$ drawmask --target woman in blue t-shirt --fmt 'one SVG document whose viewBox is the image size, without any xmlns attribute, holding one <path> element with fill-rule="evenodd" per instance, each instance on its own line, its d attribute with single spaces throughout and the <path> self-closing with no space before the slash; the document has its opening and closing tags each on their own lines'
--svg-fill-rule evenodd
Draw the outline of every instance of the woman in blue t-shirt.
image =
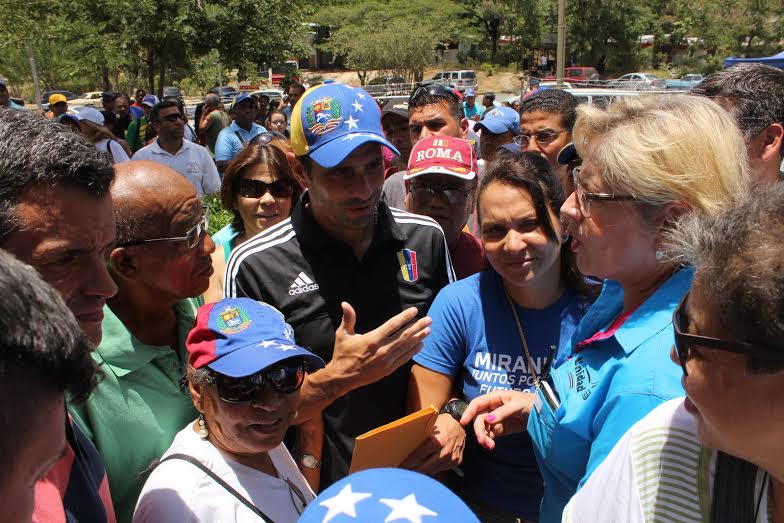
<svg viewBox="0 0 784 523">
<path fill-rule="evenodd" d="M 409 406 L 414 410 L 431 404 L 439 408 L 456 403 L 449 398 L 468 400 L 497 389 L 530 390 L 550 366 L 556 365 L 566 356 L 567 344 L 589 303 L 586 285 L 576 270 L 559 219 L 559 210 L 564 200 L 563 192 L 545 159 L 534 153 L 520 155 L 504 155 L 488 164 L 478 190 L 478 212 L 480 236 L 491 268 L 448 286 L 438 294 L 428 314 L 432 317 L 432 333 L 424 342 L 424 348 L 415 358 L 410 381 Z M 537 520 L 543 486 L 528 434 L 520 434 L 500 442 L 494 453 L 482 448 L 470 437 L 463 453 L 460 474 L 450 474 L 450 484 L 472 507 L 483 521 Z M 445 435 L 443 448 L 454 456 L 454 461 L 433 459 L 426 448 L 416 452 L 404 465 L 431 474 L 458 461 L 466 436 L 456 419 L 445 412 L 438 420 L 435 433 Z"/>
<path fill-rule="evenodd" d="M 210 303 L 221 299 L 225 266 L 231 251 L 252 237 L 288 218 L 303 189 L 294 176 L 286 156 L 291 150 L 287 140 L 278 133 L 264 133 L 257 135 L 227 167 L 223 177 L 220 195 L 222 206 L 233 213 L 233 221 L 211 236 L 217 247 L 212 256 L 214 270 L 209 289 L 204 293 L 204 303 Z"/>
</svg>

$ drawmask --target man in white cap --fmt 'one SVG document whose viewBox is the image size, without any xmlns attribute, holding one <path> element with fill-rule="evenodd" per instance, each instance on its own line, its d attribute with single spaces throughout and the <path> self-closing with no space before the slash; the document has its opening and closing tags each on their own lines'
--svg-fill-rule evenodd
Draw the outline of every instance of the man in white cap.
<svg viewBox="0 0 784 523">
<path fill-rule="evenodd" d="M 77 114 L 80 121 L 80 128 L 83 135 L 93 142 L 97 149 L 110 155 L 113 163 L 120 163 L 129 161 L 130 159 L 127 153 L 121 144 L 113 138 L 113 133 L 105 125 L 105 121 L 103 113 L 91 107 L 86 107 Z"/>
</svg>

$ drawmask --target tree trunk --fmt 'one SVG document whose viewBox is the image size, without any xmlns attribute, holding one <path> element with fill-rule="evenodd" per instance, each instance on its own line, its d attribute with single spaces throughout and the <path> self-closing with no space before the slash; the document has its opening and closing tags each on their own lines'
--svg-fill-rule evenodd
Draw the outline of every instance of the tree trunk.
<svg viewBox="0 0 784 523">
<path fill-rule="evenodd" d="M 103 91 L 108 93 L 111 89 L 109 76 L 109 72 L 107 67 L 101 67 L 101 72 L 103 87 Z"/>
<path fill-rule="evenodd" d="M 154 94 L 155 90 L 154 79 L 155 81 L 155 67 L 154 56 L 152 48 L 148 47 L 147 50 L 146 64 L 147 70 L 147 92 L 150 94 Z"/>
</svg>

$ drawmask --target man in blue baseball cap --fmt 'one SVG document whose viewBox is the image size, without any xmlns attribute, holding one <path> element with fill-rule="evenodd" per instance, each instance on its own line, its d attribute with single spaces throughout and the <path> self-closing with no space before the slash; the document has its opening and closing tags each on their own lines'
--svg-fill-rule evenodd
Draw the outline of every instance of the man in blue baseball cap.
<svg viewBox="0 0 784 523">
<path fill-rule="evenodd" d="M 472 89 L 467 89 L 464 94 L 464 99 L 462 103 L 465 117 L 470 120 L 477 121 L 482 117 L 483 111 L 482 107 L 476 105 L 476 92 Z"/>
<path fill-rule="evenodd" d="M 485 113 L 481 121 L 476 124 L 474 128 L 475 131 L 481 131 L 480 148 L 481 159 L 485 162 L 489 162 L 494 158 L 498 148 L 506 144 L 513 143 L 514 139 L 519 133 L 520 118 L 518 112 L 509 107 L 499 107 L 490 109 Z"/>
<path fill-rule="evenodd" d="M 215 160 L 218 170 L 222 173 L 228 164 L 232 160 L 242 151 L 243 147 L 259 134 L 266 132 L 265 128 L 255 122 L 257 103 L 255 98 L 246 93 L 240 93 L 235 97 L 231 107 L 233 122 L 220 132 L 215 143 Z"/>
<path fill-rule="evenodd" d="M 348 474 L 355 436 L 406 415 L 405 401 L 411 359 L 429 332 L 430 319 L 424 316 L 438 291 L 454 278 L 443 232 L 433 219 L 390 208 L 380 200 L 384 175 L 382 146 L 398 152 L 382 133 L 380 108 L 364 90 L 335 82 L 307 89 L 292 111 L 291 139 L 294 152 L 289 158 L 296 176 L 307 190 L 286 220 L 251 239 L 233 251 L 228 261 L 224 292 L 227 297 L 243 296 L 265 301 L 281 311 L 293 327 L 298 343 L 328 361 L 325 368 L 305 378 L 297 420 L 302 435 L 319 431 L 314 424 L 323 419 L 323 439 L 324 449 L 305 447 L 297 458 L 301 467 L 321 469 L 321 489 Z"/>
</svg>

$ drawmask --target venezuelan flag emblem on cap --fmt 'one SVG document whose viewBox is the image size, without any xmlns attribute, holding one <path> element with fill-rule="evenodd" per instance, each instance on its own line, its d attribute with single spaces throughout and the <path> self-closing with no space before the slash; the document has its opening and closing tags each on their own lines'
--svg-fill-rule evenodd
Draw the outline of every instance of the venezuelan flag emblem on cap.
<svg viewBox="0 0 784 523">
<path fill-rule="evenodd" d="M 378 143 L 392 150 L 396 155 L 400 152 L 385 138 L 381 124 L 381 112 L 375 100 L 362 89 L 338 83 L 329 83 L 310 88 L 303 95 L 293 109 L 291 117 L 291 144 L 296 156 L 309 156 L 313 161 L 326 168 L 332 168 L 344 161 L 355 149 L 369 142 Z"/>
</svg>

